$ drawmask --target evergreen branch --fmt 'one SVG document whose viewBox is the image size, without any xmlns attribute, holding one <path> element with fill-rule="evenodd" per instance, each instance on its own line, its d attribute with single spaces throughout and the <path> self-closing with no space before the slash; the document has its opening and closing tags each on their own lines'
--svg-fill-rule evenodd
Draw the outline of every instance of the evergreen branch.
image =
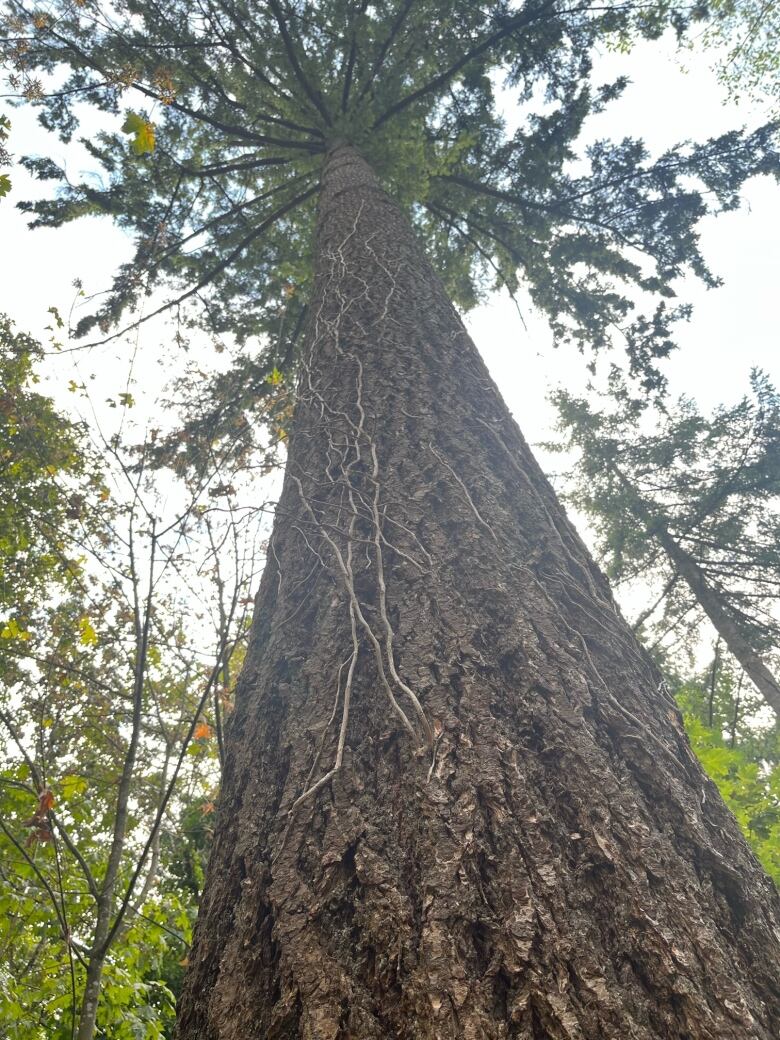
<svg viewBox="0 0 780 1040">
<path fill-rule="evenodd" d="M 225 46 L 257 77 L 259 81 L 267 86 L 284 101 L 300 108 L 305 111 L 295 96 L 286 92 L 277 84 L 258 66 L 240 52 L 234 42 L 229 37 L 224 36 Z M 254 43 L 255 39 L 241 19 L 235 9 L 231 10 L 227 7 L 225 0 L 216 0 L 220 7 L 248 39 Z"/>
<path fill-rule="evenodd" d="M 290 187 L 291 185 L 311 177 L 313 171 L 307 171 L 248 200 L 233 204 L 231 209 L 214 217 L 200 226 L 195 230 L 167 248 L 155 258 L 155 262 L 147 269 L 150 273 L 156 269 L 164 258 L 177 251 L 184 245 L 215 227 L 222 222 L 267 199 Z"/>
<path fill-rule="evenodd" d="M 642 611 L 635 621 L 631 625 L 632 632 L 638 633 L 642 626 L 668 596 L 678 582 L 680 577 L 679 573 L 675 570 L 670 578 L 665 584 L 660 594 L 653 604 Z"/>
<path fill-rule="evenodd" d="M 187 177 L 210 177 L 214 175 L 234 172 L 249 171 L 269 166 L 287 165 L 293 162 L 293 158 L 275 157 L 261 157 L 248 160 L 240 160 L 230 163 L 219 163 L 202 167 L 190 167 L 179 164 L 180 169 Z"/>
<path fill-rule="evenodd" d="M 523 12 L 512 19 L 503 27 L 492 34 L 475 47 L 471 48 L 446 70 L 410 94 L 402 98 L 383 113 L 373 124 L 373 129 L 377 129 L 390 119 L 420 99 L 436 91 L 459 73 L 464 67 L 503 40 L 517 29 L 529 24 L 536 20 L 555 13 L 552 9 L 554 0 L 549 0 L 537 11 Z"/>
<path fill-rule="evenodd" d="M 311 136 L 322 137 L 322 131 L 315 127 L 302 125 L 278 115 L 274 116 L 266 113 L 254 113 L 254 120 Z M 249 68 L 251 72 L 274 91 L 288 101 L 293 101 L 287 95 L 283 95 L 260 69 L 241 54 L 227 35 L 222 36 L 224 46 Z M 209 81 L 212 87 L 217 90 L 228 103 L 242 107 L 226 93 L 222 86 L 214 77 L 210 77 Z M 196 76 L 190 67 L 189 71 L 191 75 Z M 197 81 L 202 85 L 203 81 L 198 78 Z M 235 19 L 234 15 L 227 15 Z"/>
<path fill-rule="evenodd" d="M 278 220 L 313 196 L 318 191 L 318 184 L 286 203 L 266 219 L 240 242 L 237 247 L 220 261 L 191 288 L 176 298 L 171 300 L 117 332 L 102 339 L 70 349 L 88 349 L 105 344 L 133 330 L 141 325 L 189 299 L 210 283 L 236 260 L 247 246 Z"/>
<path fill-rule="evenodd" d="M 346 113 L 348 109 L 348 103 L 352 85 L 355 61 L 357 54 L 357 34 L 355 29 L 353 28 L 350 47 L 346 63 L 341 103 L 341 112 Z M 362 0 L 359 16 L 365 14 L 369 0 Z"/>
<path fill-rule="evenodd" d="M 416 0 L 404 0 L 404 4 L 399 11 L 392 25 L 389 33 L 382 45 L 369 74 L 356 99 L 356 105 L 360 103 L 368 92 L 384 63 L 388 52 L 401 30 L 406 18 Z"/>
<path fill-rule="evenodd" d="M 324 104 L 320 92 L 312 87 L 302 68 L 297 56 L 278 0 L 269 0 L 269 4 L 276 20 L 293 73 L 316 110 L 322 117 L 327 126 L 332 126 L 332 121 L 327 109 Z"/>
<path fill-rule="evenodd" d="M 225 122 L 204 112 L 192 108 L 175 99 L 167 101 L 167 107 L 238 138 L 264 145 L 268 145 L 295 150 L 302 150 L 312 153 L 323 150 L 321 145 L 315 146 L 307 142 L 291 140 L 286 138 L 276 138 L 258 134 L 241 126 Z M 72 41 L 61 36 L 50 27 L 46 31 L 54 38 L 59 41 L 66 50 L 70 50 L 88 66 L 106 78 L 109 78 L 107 71 L 90 55 Z M 161 94 L 138 81 L 133 81 L 131 86 L 145 96 L 159 102 L 163 101 Z"/>
<path fill-rule="evenodd" d="M 469 213 L 465 219 L 468 228 L 481 233 L 491 239 L 504 249 L 510 257 L 518 266 L 527 267 L 528 263 L 519 253 L 516 248 L 502 238 L 493 230 L 477 223 Z M 440 203 L 436 203 L 437 207 L 443 212 L 449 215 L 452 219 L 457 220 L 459 215 Z"/>
<path fill-rule="evenodd" d="M 425 202 L 425 208 L 471 245 L 494 272 L 502 285 L 508 293 L 516 308 L 521 321 L 526 328 L 520 305 L 515 293 L 508 283 L 506 278 L 501 269 L 487 250 L 486 251 L 475 237 L 461 227 L 434 204 Z"/>
</svg>

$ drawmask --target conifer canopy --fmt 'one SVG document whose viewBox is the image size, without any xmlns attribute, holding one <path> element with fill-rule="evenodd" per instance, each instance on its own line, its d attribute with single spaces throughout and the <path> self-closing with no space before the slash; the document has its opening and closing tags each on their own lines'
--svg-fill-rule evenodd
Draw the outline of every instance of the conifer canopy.
<svg viewBox="0 0 780 1040">
<path fill-rule="evenodd" d="M 655 361 L 673 349 L 673 323 L 688 311 L 674 295 L 674 280 L 687 271 L 715 284 L 699 247 L 697 224 L 706 213 L 736 207 L 742 182 L 751 174 L 779 172 L 771 126 L 676 147 L 654 158 L 636 136 L 577 145 L 587 120 L 621 95 L 627 80 L 601 84 L 592 73 L 594 46 L 628 33 L 656 37 L 671 24 L 684 33 L 685 17 L 671 5 L 569 0 L 481 3 L 470 0 L 388 0 L 377 2 L 258 0 L 131 0 L 55 0 L 47 5 L 11 0 L 6 4 L 2 48 L 14 92 L 40 108 L 40 120 L 67 141 L 80 134 L 99 172 L 76 183 L 48 156 L 23 159 L 36 176 L 60 183 L 56 198 L 21 204 L 40 226 L 55 226 L 86 214 L 108 214 L 135 239 L 135 252 L 95 311 L 80 321 L 75 334 L 95 341 L 132 325 L 140 299 L 160 289 L 144 318 L 168 308 L 180 325 L 260 341 L 243 361 L 242 384 L 262 388 L 269 372 L 292 368 L 311 281 L 312 230 L 322 158 L 330 143 L 343 138 L 358 146 L 405 209 L 456 305 L 469 309 L 496 285 L 525 291 L 550 320 L 557 342 L 570 341 L 590 353 L 618 343 L 627 353 L 629 370 L 650 388 L 661 385 Z M 79 124 L 97 107 L 114 128 L 84 134 Z"/>
</svg>

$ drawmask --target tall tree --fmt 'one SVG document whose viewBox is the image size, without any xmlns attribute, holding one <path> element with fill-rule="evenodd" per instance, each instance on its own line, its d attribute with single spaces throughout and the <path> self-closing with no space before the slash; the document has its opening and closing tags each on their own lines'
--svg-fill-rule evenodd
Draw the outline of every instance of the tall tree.
<svg viewBox="0 0 780 1040">
<path fill-rule="evenodd" d="M 254 378 L 262 389 L 295 363 L 298 388 L 284 486 L 231 725 L 215 840 L 178 1028 L 182 1040 L 249 1037 L 713 1037 L 770 1039 L 780 1023 L 776 894 L 692 754 L 660 676 L 637 645 L 506 410 L 446 293 L 465 306 L 496 280 L 513 290 L 521 277 L 561 338 L 605 350 L 617 325 L 634 375 L 657 388 L 657 360 L 671 349 L 670 279 L 687 267 L 712 280 L 697 246 L 696 223 L 709 204 L 731 208 L 748 173 L 778 170 L 769 128 L 677 149 L 651 162 L 638 140 L 594 144 L 577 176 L 570 171 L 582 123 L 622 89 L 589 85 L 591 44 L 636 11 L 623 5 L 420 3 L 288 5 L 207 1 L 203 5 L 55 6 L 44 16 L 13 3 L 17 40 L 8 51 L 22 89 L 43 105 L 46 122 L 70 135 L 83 97 L 114 113 L 130 87 L 164 108 L 131 112 L 123 125 L 133 145 L 108 132 L 88 145 L 109 174 L 35 206 L 40 223 L 56 224 L 86 212 L 108 212 L 139 233 L 137 257 L 120 274 L 107 305 L 77 330 L 110 327 L 156 283 L 176 283 L 180 318 L 219 334 L 269 337 Z M 518 130 L 507 132 L 495 97 L 501 75 L 520 100 Z M 636 289 L 658 296 L 647 314 L 634 313 Z M 63 177 L 51 161 L 28 161 L 42 177 Z M 44 77 L 64 63 L 74 74 L 50 87 Z"/>
<path fill-rule="evenodd" d="M 777 507 L 780 496 L 780 399 L 764 375 L 752 374 L 752 394 L 733 406 L 717 408 L 711 417 L 701 415 L 694 402 L 686 398 L 667 410 L 659 429 L 642 433 L 643 410 L 618 387 L 617 400 L 601 410 L 562 391 L 555 395 L 564 443 L 578 451 L 578 464 L 572 480 L 571 499 L 594 521 L 603 559 L 610 577 L 624 583 L 642 578 L 662 590 L 656 602 L 638 618 L 639 628 L 660 611 L 664 630 L 697 625 L 703 614 L 780 719 L 780 682 L 770 665 L 780 646 L 780 524 Z"/>
</svg>

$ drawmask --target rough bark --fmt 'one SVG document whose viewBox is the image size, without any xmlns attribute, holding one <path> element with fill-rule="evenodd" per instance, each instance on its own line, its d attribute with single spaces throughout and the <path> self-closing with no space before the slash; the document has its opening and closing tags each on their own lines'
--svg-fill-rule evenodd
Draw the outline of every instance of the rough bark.
<svg viewBox="0 0 780 1040">
<path fill-rule="evenodd" d="M 354 149 L 340 144 L 326 158 L 318 226 L 316 284 L 285 482 L 258 599 L 251 644 L 227 734 L 227 758 L 213 850 L 179 1015 L 178 1040 L 497 1040 L 507 1038 L 562 1040 L 774 1040 L 780 1030 L 780 917 L 776 892 L 749 852 L 734 821 L 690 752 L 675 705 L 618 613 L 606 584 L 564 515 L 402 215 Z"/>
</svg>

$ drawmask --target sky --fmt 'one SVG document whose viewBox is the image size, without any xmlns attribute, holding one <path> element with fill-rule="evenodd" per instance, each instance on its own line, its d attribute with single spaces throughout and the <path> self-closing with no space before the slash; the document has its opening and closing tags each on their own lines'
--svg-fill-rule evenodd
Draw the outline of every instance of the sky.
<svg viewBox="0 0 780 1040">
<path fill-rule="evenodd" d="M 780 271 L 780 186 L 765 179 L 754 179 L 747 184 L 743 209 L 704 221 L 701 228 L 705 258 L 725 285 L 708 290 L 691 278 L 679 285 L 680 299 L 694 303 L 693 319 L 679 329 L 680 348 L 664 368 L 673 395 L 690 395 L 705 409 L 737 399 L 747 390 L 750 369 L 756 365 L 780 383 L 780 336 L 776 313 Z M 621 99 L 589 123 L 589 138 L 636 136 L 644 138 L 653 155 L 684 139 L 702 140 L 742 125 L 756 126 L 767 117 L 759 104 L 734 104 L 716 79 L 713 51 L 679 52 L 669 39 L 661 44 L 642 44 L 628 55 L 604 52 L 598 60 L 595 73 L 604 83 L 624 73 L 633 81 Z M 15 201 L 41 189 L 21 170 L 12 170 L 13 193 L 0 203 L 0 237 L 4 262 L 0 290 L 0 310 L 9 314 L 21 328 L 47 340 L 48 307 L 56 306 L 65 317 L 74 301 L 73 279 L 80 277 L 88 294 L 105 289 L 117 264 L 131 252 L 125 235 L 105 218 L 91 218 L 54 230 L 28 231 L 25 216 L 13 207 Z M 466 322 L 497 384 L 527 439 L 534 445 L 553 436 L 554 413 L 546 395 L 559 384 L 574 392 L 584 388 L 587 377 L 584 361 L 570 348 L 552 349 L 546 322 L 522 304 L 523 320 L 505 294 L 498 293 L 468 316 Z M 105 399 L 129 388 L 141 404 L 136 419 L 159 412 L 158 393 L 173 371 L 163 360 L 160 342 L 167 336 L 164 324 L 151 322 L 141 328 L 131 346 L 121 341 L 90 352 L 64 353 L 46 360 L 46 385 L 62 408 L 81 409 L 85 403 L 67 390 L 70 379 L 87 381 L 99 414 L 109 423 L 117 418 L 106 411 Z M 10 147 L 15 154 L 49 154 L 77 173 L 87 154 L 64 146 L 38 126 L 29 108 L 8 111 L 12 124 Z M 540 454 L 544 468 L 559 467 L 561 459 Z"/>
</svg>

